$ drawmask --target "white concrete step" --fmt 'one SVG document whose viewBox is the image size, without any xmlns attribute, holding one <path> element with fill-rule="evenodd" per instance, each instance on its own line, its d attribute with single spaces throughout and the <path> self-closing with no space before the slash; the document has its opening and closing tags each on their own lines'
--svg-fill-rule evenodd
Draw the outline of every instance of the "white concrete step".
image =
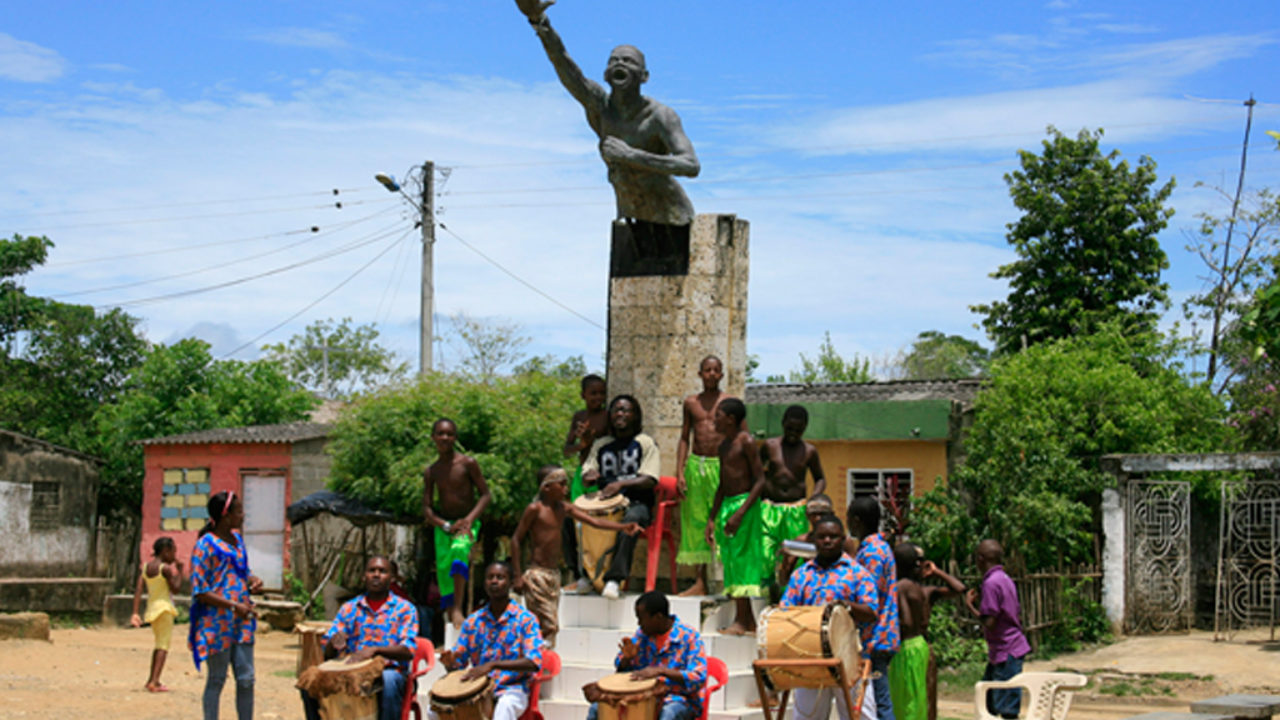
<svg viewBox="0 0 1280 720">
<path fill-rule="evenodd" d="M 576 700 L 540 700 L 539 709 L 545 720 L 585 720 L 589 706 L 585 700 L 580 698 Z M 760 708 L 738 708 L 731 710 L 718 710 L 713 707 L 708 711 L 708 720 L 763 720 L 764 716 Z M 791 712 L 790 707 L 785 720 L 791 720 Z"/>
<path fill-rule="evenodd" d="M 555 648 L 564 663 L 609 664 L 616 655 L 620 641 L 625 637 L 631 637 L 635 631 L 604 628 L 567 627 L 558 632 Z M 711 632 L 703 632 L 702 638 L 708 654 L 723 660 L 730 669 L 747 668 L 757 655 L 756 640 L 754 636 L 732 636 Z"/>
<path fill-rule="evenodd" d="M 545 689 L 541 696 L 557 700 L 582 700 L 582 687 L 615 672 L 614 666 L 610 663 L 589 665 L 585 664 L 565 665 L 559 675 L 545 684 L 550 686 L 549 694 Z M 727 710 L 743 707 L 759 699 L 753 673 L 749 670 L 730 670 L 728 683 L 714 694 L 711 700 L 711 710 Z"/>
<path fill-rule="evenodd" d="M 634 607 L 638 594 L 628 593 L 615 600 L 608 599 L 598 595 L 585 595 L 565 594 L 561 595 L 559 619 L 561 628 L 607 628 L 633 631 L 637 628 Z M 705 633 L 714 632 L 730 624 L 734 616 L 734 601 L 726 596 L 703 595 L 686 597 L 668 596 L 671 612 L 683 622 Z M 757 615 L 767 604 L 765 598 L 752 598 L 753 612 Z"/>
</svg>

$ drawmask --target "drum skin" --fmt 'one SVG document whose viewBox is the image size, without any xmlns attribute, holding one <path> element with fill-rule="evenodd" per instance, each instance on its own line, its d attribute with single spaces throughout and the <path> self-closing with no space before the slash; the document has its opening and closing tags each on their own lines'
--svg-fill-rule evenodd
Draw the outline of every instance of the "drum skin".
<svg viewBox="0 0 1280 720">
<path fill-rule="evenodd" d="M 597 685 L 601 692 L 601 697 L 597 706 L 597 720 L 657 720 L 660 699 L 656 694 L 658 683 L 656 678 L 641 680 L 632 680 L 630 671 L 607 676 L 598 681 Z"/>
<path fill-rule="evenodd" d="M 763 659 L 811 659 L 840 658 L 846 682 L 853 683 L 857 676 L 860 659 L 860 644 L 856 625 L 844 605 L 832 604 L 825 606 L 770 607 L 761 613 L 757 633 L 758 656 Z M 769 668 L 763 674 L 766 684 L 775 691 L 803 688 L 836 687 L 838 683 L 834 669 L 819 667 L 807 668 Z"/>
<path fill-rule="evenodd" d="M 430 690 L 430 702 L 432 710 L 443 720 L 489 720 L 493 714 L 493 684 L 490 677 L 482 677 L 468 682 L 462 679 L 468 670 L 456 670 L 437 680 Z"/>
<path fill-rule="evenodd" d="M 609 564 L 604 558 L 614 549 L 618 534 L 614 531 L 595 528 L 579 522 L 579 544 L 582 567 L 597 592 L 601 591 L 605 585 L 604 576 Z M 600 498 L 598 493 L 590 493 L 579 497 L 574 503 L 578 508 L 595 517 L 616 522 L 620 522 L 629 503 L 628 499 L 620 494 L 607 499 Z"/>
</svg>

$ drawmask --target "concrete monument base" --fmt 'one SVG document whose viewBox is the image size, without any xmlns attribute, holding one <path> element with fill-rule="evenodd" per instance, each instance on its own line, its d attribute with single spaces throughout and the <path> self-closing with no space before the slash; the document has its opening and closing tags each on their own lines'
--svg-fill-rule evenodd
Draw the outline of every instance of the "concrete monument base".
<svg viewBox="0 0 1280 720">
<path fill-rule="evenodd" d="M 643 431 L 655 439 L 661 452 L 663 475 L 675 475 L 677 445 L 682 422 L 682 397 L 702 389 L 697 374 L 700 361 L 710 353 L 722 359 L 726 376 L 720 385 L 727 394 L 742 398 L 745 388 L 746 336 L 749 254 L 749 223 L 733 215 L 697 214 L 689 231 L 688 274 L 610 277 L 607 377 L 609 397 L 629 393 L 639 399 L 643 412 Z"/>
</svg>

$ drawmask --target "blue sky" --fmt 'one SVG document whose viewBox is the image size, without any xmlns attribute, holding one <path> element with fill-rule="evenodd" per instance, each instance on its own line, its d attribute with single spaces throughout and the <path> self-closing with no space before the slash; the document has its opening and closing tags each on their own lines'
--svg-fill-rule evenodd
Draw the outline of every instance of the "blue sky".
<svg viewBox="0 0 1280 720">
<path fill-rule="evenodd" d="M 223 354 L 263 335 L 235 357 L 246 358 L 319 318 L 348 316 L 380 325 L 386 343 L 416 365 L 418 247 L 407 205 L 372 182 L 380 169 L 398 174 L 429 158 L 445 169 L 436 257 L 437 329 L 447 331 L 452 312 L 516 321 L 532 339 L 531 354 L 583 355 L 592 368 L 602 368 L 612 194 L 581 111 L 559 86 L 535 36 L 510 0 L 451 2 L 109 3 L 20 3 L 0 20 L 0 233 L 44 234 L 57 243 L 48 265 L 27 278 L 32 292 L 129 310 L 155 342 L 198 334 Z M 628 42 L 646 51 L 651 77 L 645 93 L 677 109 L 702 161 L 702 175 L 685 184 L 698 212 L 734 212 L 752 222 L 749 351 L 761 357 L 763 374 L 785 372 L 828 331 L 840 352 L 888 359 L 928 328 L 984 339 L 968 306 L 1005 295 L 988 273 L 1011 258 L 1003 227 L 1017 216 L 1001 176 L 1016 167 L 1017 149 L 1038 147 L 1046 126 L 1105 128 L 1104 144 L 1133 162 L 1146 153 L 1178 184 L 1170 203 L 1178 212 L 1161 239 L 1173 265 L 1166 275 L 1176 301 L 1201 288 L 1199 261 L 1184 248 L 1198 212 L 1226 210 L 1219 196 L 1195 183 L 1235 187 L 1248 95 L 1258 97 L 1247 186 L 1280 188 L 1280 155 L 1260 131 L 1280 128 L 1280 4 L 1269 2 L 898 3 L 561 0 L 549 13 L 571 54 L 591 77 L 599 77 L 611 46 Z M 569 313 L 501 272 L 459 238 L 584 317 Z M 457 349 L 447 342 L 436 352 L 445 364 L 456 361 Z"/>
</svg>

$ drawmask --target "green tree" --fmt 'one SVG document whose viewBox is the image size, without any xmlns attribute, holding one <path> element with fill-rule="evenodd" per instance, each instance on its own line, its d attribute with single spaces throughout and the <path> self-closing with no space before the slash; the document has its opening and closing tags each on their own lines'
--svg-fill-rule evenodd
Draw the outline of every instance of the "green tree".
<svg viewBox="0 0 1280 720">
<path fill-rule="evenodd" d="M 989 363 L 989 351 L 976 342 L 958 335 L 946 335 L 934 329 L 920 333 L 900 362 L 902 378 L 916 380 L 950 378 L 968 378 L 982 375 Z"/>
<path fill-rule="evenodd" d="M 583 355 L 572 356 L 559 360 L 549 354 L 532 357 L 516 366 L 513 370 L 514 375 L 537 374 L 548 375 L 558 379 L 579 381 L 583 376 L 589 374 Z"/>
<path fill-rule="evenodd" d="M 1229 351 L 1224 357 L 1235 379 L 1229 390 L 1232 408 L 1231 426 L 1238 430 L 1244 448 L 1250 450 L 1274 450 L 1280 447 L 1280 255 L 1271 259 L 1267 281 L 1242 309 L 1241 317 L 1231 326 L 1224 345 Z"/>
<path fill-rule="evenodd" d="M 147 344 L 137 331 L 137 319 L 117 309 L 99 313 L 89 306 L 69 304 L 27 294 L 18 278 L 43 263 L 52 244 L 47 238 L 15 236 L 12 240 L 0 240 L 0 425 L 77 449 L 85 450 L 92 430 L 90 420 L 99 405 L 114 400 L 132 369 L 140 362 Z"/>
<path fill-rule="evenodd" d="M 456 368 L 457 372 L 480 382 L 490 382 L 500 375 L 503 369 L 515 366 L 525 357 L 522 348 L 530 342 L 530 338 L 524 335 L 519 323 L 474 318 L 463 311 L 450 316 L 451 330 L 451 341 L 460 349 L 460 357 Z"/>
<path fill-rule="evenodd" d="M 1254 299 L 1254 292 L 1265 279 L 1280 243 L 1280 200 L 1266 188 L 1236 202 L 1232 196 L 1219 188 L 1214 188 L 1232 207 L 1232 212 L 1220 216 L 1207 213 L 1197 215 L 1201 222 L 1198 232 L 1186 248 L 1198 256 L 1208 271 L 1209 285 L 1204 292 L 1191 295 L 1183 305 L 1185 317 L 1202 321 L 1209 329 L 1206 383 L 1218 392 L 1225 390 L 1230 383 L 1232 373 L 1219 377 L 1221 353 L 1232 351 L 1223 347 L 1233 323 Z"/>
<path fill-rule="evenodd" d="M 1158 188 L 1154 161 L 1143 155 L 1134 169 L 1114 151 L 1104 155 L 1098 147 L 1102 132 L 1082 130 L 1074 140 L 1050 126 L 1040 154 L 1020 151 L 1021 169 L 1005 175 L 1013 202 L 1024 214 L 1008 227 L 1007 239 L 1019 259 L 998 269 L 991 277 L 1008 281 L 1011 289 L 1005 300 L 970 308 L 984 316 L 983 325 L 1000 354 L 1014 352 L 1024 345 L 1090 332 L 1108 320 L 1119 319 L 1134 333 L 1153 329 L 1167 300 L 1167 286 L 1160 281 L 1160 273 L 1169 263 L 1156 238 L 1174 212 L 1163 207 L 1174 187 L 1173 179 Z"/>
<path fill-rule="evenodd" d="M 213 359 L 208 344 L 198 339 L 185 339 L 168 346 L 158 345 L 149 350 L 143 363 L 133 371 L 118 401 L 101 406 L 92 418 L 96 429 L 96 447 L 92 449 L 106 461 L 99 501 L 99 514 L 136 512 L 141 503 L 143 455 L 139 440 L 215 428 L 302 421 L 318 402 L 313 395 L 294 384 L 278 364 L 263 359 L 252 362 Z"/>
<path fill-rule="evenodd" d="M 861 383 L 873 381 L 870 359 L 861 358 L 855 354 L 852 358 L 845 358 L 835 349 L 828 330 L 815 357 L 811 359 L 803 353 L 800 354 L 800 366 L 788 372 L 787 377 L 772 375 L 767 378 L 767 382 L 816 383 Z"/>
<path fill-rule="evenodd" d="M 410 385 L 393 387 L 361 400 L 341 416 L 330 439 L 329 451 L 333 458 L 330 487 L 377 508 L 407 516 L 420 517 L 423 490 L 422 473 L 437 456 L 429 432 L 435 420 L 446 416 L 457 423 L 459 449 L 477 459 L 493 493 L 493 503 L 484 518 L 486 533 L 511 532 L 520 510 L 537 495 L 536 471 L 544 464 L 564 462 L 560 450 L 567 421 L 580 404 L 577 378 L 563 379 L 539 373 L 494 378 L 488 383 L 477 383 L 464 376 L 437 373 Z"/>
<path fill-rule="evenodd" d="M 295 335 L 286 342 L 263 346 L 267 359 L 278 362 L 294 382 L 327 398 L 348 398 L 358 391 L 368 391 L 403 381 L 408 375 L 408 364 L 398 359 L 394 353 L 377 343 L 380 332 L 372 325 L 354 325 L 351 317 L 336 322 L 332 319 L 314 321 L 301 334 Z"/>
<path fill-rule="evenodd" d="M 1092 551 L 1092 504 L 1113 479 L 1099 468 L 1099 456 L 1110 453 L 1218 451 L 1231 445 L 1223 404 L 1202 384 L 1188 382 L 1175 361 L 1183 349 L 1153 334 L 1132 335 L 1120 323 L 1110 323 L 1090 335 L 1043 343 L 993 362 L 985 389 L 976 398 L 974 423 L 965 440 L 966 458 L 945 486 L 934 490 L 916 505 L 912 526 L 924 547 L 941 556 L 967 557 L 978 540 L 990 536 L 1003 542 L 1013 566 L 1033 571 L 1090 558 Z"/>
</svg>

